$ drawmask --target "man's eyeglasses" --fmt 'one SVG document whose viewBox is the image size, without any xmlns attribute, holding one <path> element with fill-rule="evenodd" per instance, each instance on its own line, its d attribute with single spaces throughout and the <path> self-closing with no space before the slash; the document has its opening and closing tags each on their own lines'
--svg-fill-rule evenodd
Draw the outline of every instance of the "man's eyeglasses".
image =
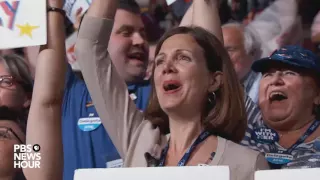
<svg viewBox="0 0 320 180">
<path fill-rule="evenodd" d="M 0 127 L 0 140 L 18 140 L 19 142 L 19 143 L 23 144 L 23 142 L 19 137 L 11 128 L 5 127 Z"/>
</svg>

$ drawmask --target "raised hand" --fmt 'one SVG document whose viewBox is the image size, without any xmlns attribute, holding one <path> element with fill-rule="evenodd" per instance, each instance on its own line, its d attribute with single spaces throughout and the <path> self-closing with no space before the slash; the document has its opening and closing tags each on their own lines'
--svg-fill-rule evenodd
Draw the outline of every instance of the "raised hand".
<svg viewBox="0 0 320 180">
<path fill-rule="evenodd" d="M 63 0 L 48 0 L 48 23 L 47 45 L 42 46 L 37 60 L 33 96 L 27 124 L 27 144 L 39 144 L 41 148 L 40 153 L 41 153 L 40 168 L 36 169 L 22 169 L 27 179 L 38 180 L 62 180 L 63 164 L 62 135 L 61 124 L 61 119 L 62 115 L 61 110 L 66 73 L 65 46 L 64 21 Z"/>
</svg>

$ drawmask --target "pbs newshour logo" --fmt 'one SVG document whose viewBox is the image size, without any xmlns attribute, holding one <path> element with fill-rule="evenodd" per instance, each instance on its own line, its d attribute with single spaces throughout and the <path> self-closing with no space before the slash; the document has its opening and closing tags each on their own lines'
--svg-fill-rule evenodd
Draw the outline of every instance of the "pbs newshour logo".
<svg viewBox="0 0 320 180">
<path fill-rule="evenodd" d="M 40 168 L 41 153 L 40 152 L 40 145 L 37 144 L 33 145 L 15 144 L 14 147 L 14 168 Z"/>
</svg>

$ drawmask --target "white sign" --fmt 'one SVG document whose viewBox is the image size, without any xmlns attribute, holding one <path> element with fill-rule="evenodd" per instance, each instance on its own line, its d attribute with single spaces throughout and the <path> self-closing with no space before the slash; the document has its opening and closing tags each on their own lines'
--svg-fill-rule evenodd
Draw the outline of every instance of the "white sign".
<svg viewBox="0 0 320 180">
<path fill-rule="evenodd" d="M 166 0 L 168 6 L 169 6 L 175 2 L 177 0 Z"/>
<path fill-rule="evenodd" d="M 76 18 L 77 10 L 81 8 L 82 10 L 82 15 L 84 14 L 89 7 L 92 1 L 93 0 L 66 0 L 63 8 L 66 12 L 66 14 L 69 19 L 72 23 L 74 23 L 76 22 Z"/>
<path fill-rule="evenodd" d="M 47 43 L 47 27 L 46 22 L 47 18 L 46 5 L 46 0 L 34 0 L 30 1 L 24 0 L 0 0 L 0 49 L 6 49 L 22 47 L 42 45 Z"/>
<path fill-rule="evenodd" d="M 65 42 L 66 42 L 66 46 L 67 58 L 69 63 L 74 71 L 80 71 L 80 68 L 76 60 L 75 49 L 76 42 L 77 38 L 77 33 L 79 32 L 74 32 L 72 35 L 67 38 Z"/>
<path fill-rule="evenodd" d="M 40 151 L 40 147 L 38 144 L 32 145 L 19 144 L 15 144 L 14 147 L 14 168 L 40 168 L 41 153 L 38 151 Z"/>
<path fill-rule="evenodd" d="M 320 176 L 320 168 L 311 168 L 309 169 L 291 169 L 273 170 L 257 171 L 255 174 L 255 180 L 319 180 Z"/>
<path fill-rule="evenodd" d="M 79 169 L 75 171 L 74 180 L 103 180 L 107 179 L 126 180 L 130 179 L 131 180 L 151 180 L 149 179 L 156 180 L 230 180 L 230 172 L 229 167 L 223 166 L 186 166 L 184 167 L 157 167 L 135 168 L 117 168 L 95 169 Z"/>
</svg>

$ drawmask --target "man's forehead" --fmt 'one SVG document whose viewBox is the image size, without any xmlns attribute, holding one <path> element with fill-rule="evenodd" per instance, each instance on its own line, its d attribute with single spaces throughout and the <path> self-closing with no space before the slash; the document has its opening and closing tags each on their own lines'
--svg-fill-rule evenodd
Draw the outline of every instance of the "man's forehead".
<svg viewBox="0 0 320 180">
<path fill-rule="evenodd" d="M 234 26 L 224 26 L 226 27 L 222 27 L 222 31 L 224 36 L 237 37 L 242 37 L 243 35 L 243 30 L 241 28 Z"/>
<path fill-rule="evenodd" d="M 140 14 L 138 14 L 121 9 L 118 9 L 116 13 L 115 18 L 114 26 L 119 27 L 124 25 L 129 26 L 135 27 L 135 28 L 139 29 L 144 28 L 144 25 Z"/>
<path fill-rule="evenodd" d="M 236 44 L 234 43 L 238 44 L 243 43 L 244 39 L 242 31 L 240 29 L 233 27 L 224 27 L 222 28 L 223 32 L 224 43 L 227 44 Z"/>
</svg>

